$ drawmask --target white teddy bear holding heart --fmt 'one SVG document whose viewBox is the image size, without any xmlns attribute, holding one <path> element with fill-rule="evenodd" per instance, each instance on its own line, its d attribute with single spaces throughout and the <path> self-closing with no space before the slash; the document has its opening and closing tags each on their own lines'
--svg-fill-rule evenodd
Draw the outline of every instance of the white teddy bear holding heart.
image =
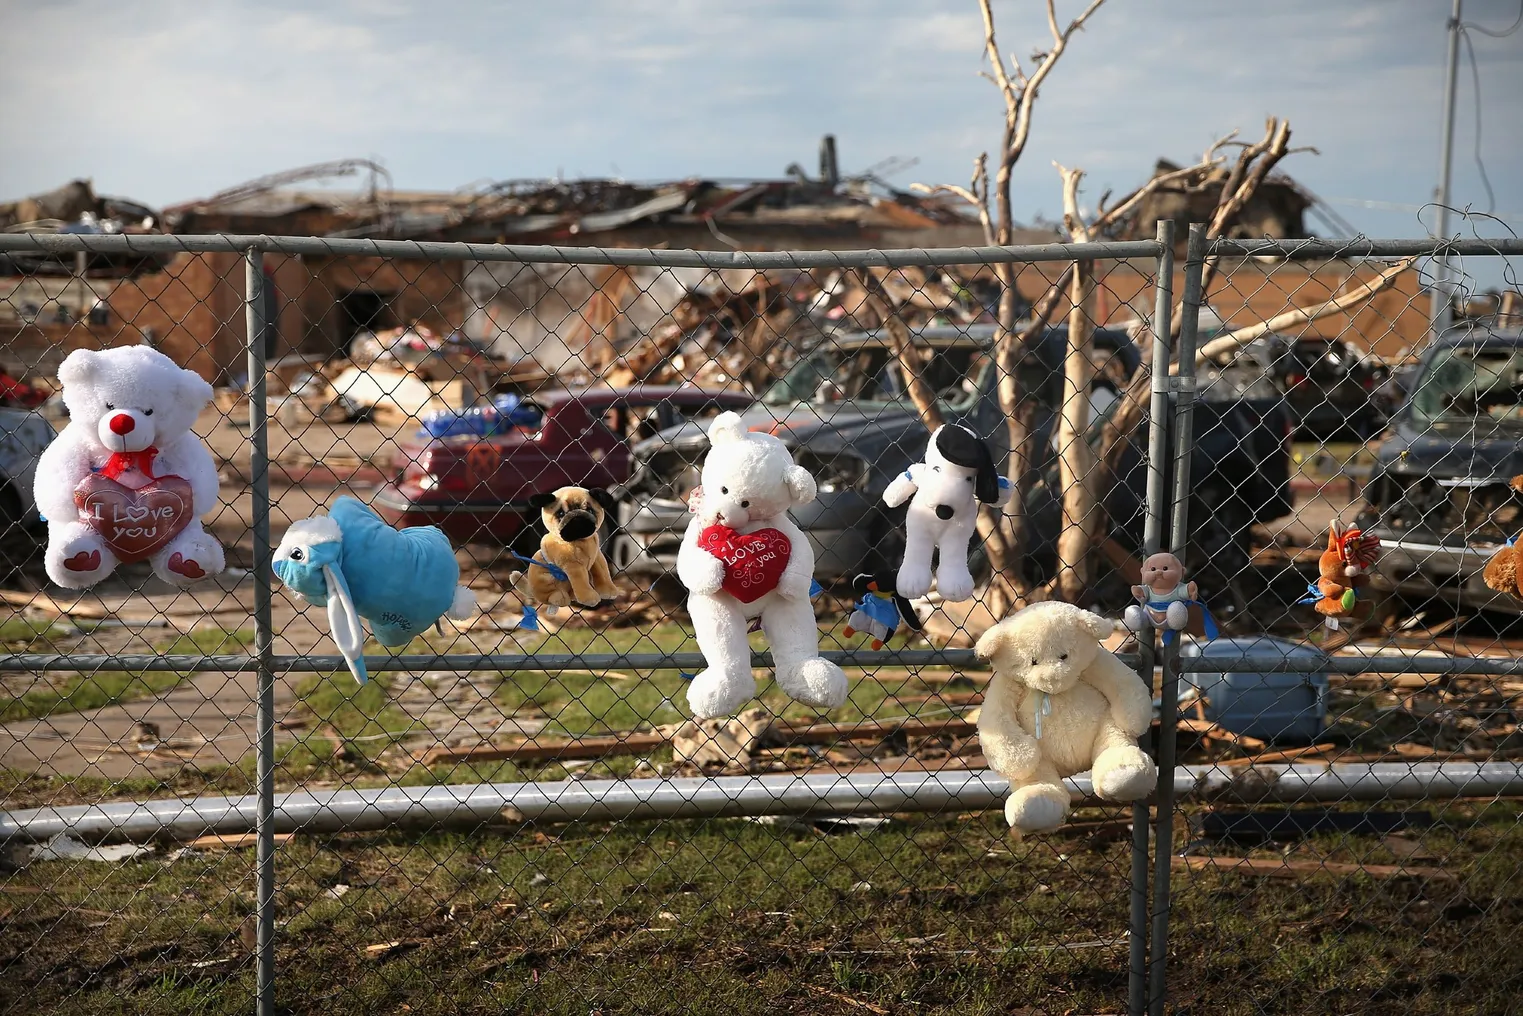
<svg viewBox="0 0 1523 1016">
<path fill-rule="evenodd" d="M 698 643 L 708 666 L 691 681 L 686 697 L 696 719 L 732 714 L 757 692 L 751 669 L 748 622 L 757 617 L 770 644 L 778 684 L 795 699 L 816 707 L 837 707 L 847 699 L 847 681 L 840 667 L 820 657 L 818 629 L 810 592 L 815 557 L 808 539 L 787 514 L 789 508 L 814 501 L 817 485 L 808 471 L 795 464 L 785 444 L 773 435 L 748 431 L 737 413 L 729 412 L 717 416 L 709 431 L 710 449 L 702 468 L 702 495 L 693 502 L 694 515 L 677 556 L 677 575 L 689 591 L 688 604 Z"/>
<path fill-rule="evenodd" d="M 71 421 L 41 455 L 34 480 L 35 503 L 49 525 L 44 567 L 53 582 L 70 589 L 86 589 L 110 575 L 119 562 L 149 560 L 158 578 L 180 587 L 223 570 L 224 549 L 203 527 L 200 518 L 218 507 L 219 473 L 210 453 L 192 428 L 213 395 L 211 384 L 152 348 L 139 345 L 97 351 L 79 349 L 65 357 L 57 373 Z"/>
</svg>

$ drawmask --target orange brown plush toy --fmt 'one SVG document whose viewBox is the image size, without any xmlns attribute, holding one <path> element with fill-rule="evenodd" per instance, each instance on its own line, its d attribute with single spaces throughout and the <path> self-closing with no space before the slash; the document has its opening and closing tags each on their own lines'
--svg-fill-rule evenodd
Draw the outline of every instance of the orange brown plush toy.
<svg viewBox="0 0 1523 1016">
<path fill-rule="evenodd" d="M 1519 600 L 1523 600 L 1523 567 L 1520 566 L 1523 553 L 1516 545 L 1516 538 L 1513 538 L 1489 560 L 1483 572 L 1483 580 L 1487 587 L 1499 592 L 1507 593 Z M 1512 478 L 1510 485 L 1514 490 L 1523 493 L 1523 474 Z"/>
<path fill-rule="evenodd" d="M 1328 547 L 1319 557 L 1319 578 L 1309 589 L 1309 596 L 1301 602 L 1312 604 L 1315 610 L 1324 616 L 1326 627 L 1336 630 L 1340 627 L 1340 619 L 1369 617 L 1373 607 L 1372 601 L 1360 595 L 1369 585 L 1368 571 L 1379 556 L 1379 539 L 1356 528 L 1344 529 L 1336 518 L 1330 526 Z"/>
</svg>

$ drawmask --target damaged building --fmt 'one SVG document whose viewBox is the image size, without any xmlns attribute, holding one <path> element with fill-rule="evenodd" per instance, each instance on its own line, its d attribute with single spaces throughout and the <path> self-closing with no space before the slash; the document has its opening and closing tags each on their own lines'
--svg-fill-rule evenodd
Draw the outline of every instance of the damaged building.
<svg viewBox="0 0 1523 1016">
<path fill-rule="evenodd" d="M 147 230 L 188 234 L 225 233 L 627 247 L 802 249 L 961 245 L 980 242 L 978 226 L 940 200 L 897 191 L 872 178 L 841 179 L 834 171 L 833 140 L 827 140 L 818 178 L 795 170 L 788 179 L 731 183 L 699 179 L 644 185 L 615 180 L 511 181 L 448 193 L 395 191 L 380 166 L 359 159 L 300 168 L 143 216 Z M 271 355 L 342 356 L 357 335 L 415 325 L 440 334 L 462 333 L 509 363 L 530 358 L 552 373 L 581 355 L 582 311 L 610 279 L 578 267 L 400 259 L 265 256 Z M 217 382 L 236 378 L 243 368 L 242 260 L 235 254 L 186 254 L 143 265 L 93 265 L 81 276 L 67 259 L 45 259 L 63 288 L 73 284 L 81 295 L 44 301 L 33 316 L 21 312 L 32 302 L 0 290 L 0 328 L 12 332 L 4 343 L 12 363 L 31 349 L 30 369 L 44 369 L 74 345 L 149 341 Z M 617 279 L 617 309 L 599 331 L 598 340 L 618 347 L 670 315 L 686 293 L 715 284 L 706 274 L 633 270 Z M 87 196 L 61 192 L 17 203 L 13 217 L 49 218 L 44 227 L 67 228 L 96 207 Z M 326 180 L 368 174 L 368 186 L 346 191 L 318 185 Z M 12 280 L 37 278 L 38 264 L 17 261 L 5 272 Z"/>
</svg>

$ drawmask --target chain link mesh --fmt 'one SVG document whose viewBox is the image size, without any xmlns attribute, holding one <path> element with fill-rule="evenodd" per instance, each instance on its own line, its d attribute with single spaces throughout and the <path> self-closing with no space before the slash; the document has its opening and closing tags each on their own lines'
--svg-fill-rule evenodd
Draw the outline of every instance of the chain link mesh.
<svg viewBox="0 0 1523 1016">
<path fill-rule="evenodd" d="M 291 1011 L 810 1012 L 1096 1012 L 1138 1008 L 1150 938 L 1155 1010 L 1207 1012 L 1513 1012 L 1523 974 L 1507 934 L 1517 920 L 1520 673 L 1513 666 L 1523 592 L 1487 589 L 1481 570 L 1523 526 L 1521 308 L 1461 303 L 1455 331 L 1430 342 L 1425 289 L 1411 249 L 1219 242 L 1188 257 L 1153 242 L 984 250 L 746 255 L 269 239 L 165 236 L 162 248 L 97 237 L 82 274 L 70 247 L 16 239 L 0 285 L 3 586 L 0 1007 L 8 1011 L 226 1012 L 255 1002 L 260 916 L 255 843 L 260 665 L 273 674 L 272 968 L 275 997 Z M 1061 597 L 1121 619 L 1149 550 L 1174 547 L 1199 590 L 1182 640 L 1119 632 L 1106 643 L 1150 677 L 1163 724 L 1143 745 L 1181 770 L 1158 808 L 1104 805 L 1075 782 L 1076 811 L 1055 833 L 1014 839 L 999 810 L 1006 784 L 986 767 L 975 729 L 990 671 L 970 651 L 976 636 L 1022 601 Z M 203 521 L 227 554 L 226 571 L 181 590 L 132 563 L 83 593 L 50 584 L 31 489 L 37 455 L 66 424 L 56 369 L 70 349 L 150 344 L 217 386 L 195 427 L 220 470 L 220 503 Z M 753 660 L 760 693 L 734 717 L 694 723 L 684 693 L 702 666 L 675 563 L 711 422 L 725 410 L 782 439 L 820 493 L 791 514 L 815 549 L 820 648 L 848 672 L 847 704 L 817 711 L 778 689 L 767 656 Z M 481 611 L 424 633 L 392 655 L 369 641 L 370 682 L 359 686 L 336 654 L 327 612 L 279 589 L 254 521 L 267 512 L 270 542 L 347 493 L 396 526 L 440 526 Z M 975 430 L 1016 488 L 1016 511 L 986 514 L 969 558 L 980 593 L 959 604 L 929 594 L 895 633 L 847 630 L 866 576 L 891 582 L 904 553 L 904 516 L 881 497 L 943 419 Z M 546 527 L 536 499 L 570 484 L 609 493 L 598 533 L 617 595 L 530 612 L 520 585 Z M 1368 581 L 1318 570 L 1334 521 L 1380 538 Z M 1376 283 L 1381 291 L 1309 322 L 1284 317 Z M 1019 293 L 1015 330 L 999 325 L 1002 278 Z M 1160 307 L 1177 327 L 1158 348 L 1186 362 L 1153 361 Z M 264 363 L 264 406 L 251 406 L 250 364 Z M 1169 424 L 1152 434 L 1153 393 L 1165 393 Z M 272 589 L 267 656 L 255 606 Z M 1322 607 L 1356 592 L 1335 629 Z"/>
</svg>

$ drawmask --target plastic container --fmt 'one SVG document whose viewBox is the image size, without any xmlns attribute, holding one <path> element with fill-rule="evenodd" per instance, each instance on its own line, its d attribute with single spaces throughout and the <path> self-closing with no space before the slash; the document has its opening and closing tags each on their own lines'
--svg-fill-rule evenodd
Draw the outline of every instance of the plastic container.
<svg viewBox="0 0 1523 1016">
<path fill-rule="evenodd" d="M 485 438 L 503 434 L 516 427 L 533 427 L 539 424 L 542 415 L 537 407 L 523 404 L 517 395 L 500 395 L 494 397 L 491 404 L 426 414 L 421 421 L 423 433 L 432 438 L 465 437 Z"/>
<path fill-rule="evenodd" d="M 1207 672 L 1181 674 L 1182 687 L 1194 687 L 1205 700 L 1205 717 L 1231 732 L 1282 745 L 1309 744 L 1322 734 L 1327 725 L 1328 674 L 1321 673 Z M 1202 643 L 1187 643 L 1181 647 L 1181 657 L 1239 656 L 1244 655 L 1323 661 L 1327 657 L 1317 649 L 1269 636 L 1221 638 Z"/>
</svg>

